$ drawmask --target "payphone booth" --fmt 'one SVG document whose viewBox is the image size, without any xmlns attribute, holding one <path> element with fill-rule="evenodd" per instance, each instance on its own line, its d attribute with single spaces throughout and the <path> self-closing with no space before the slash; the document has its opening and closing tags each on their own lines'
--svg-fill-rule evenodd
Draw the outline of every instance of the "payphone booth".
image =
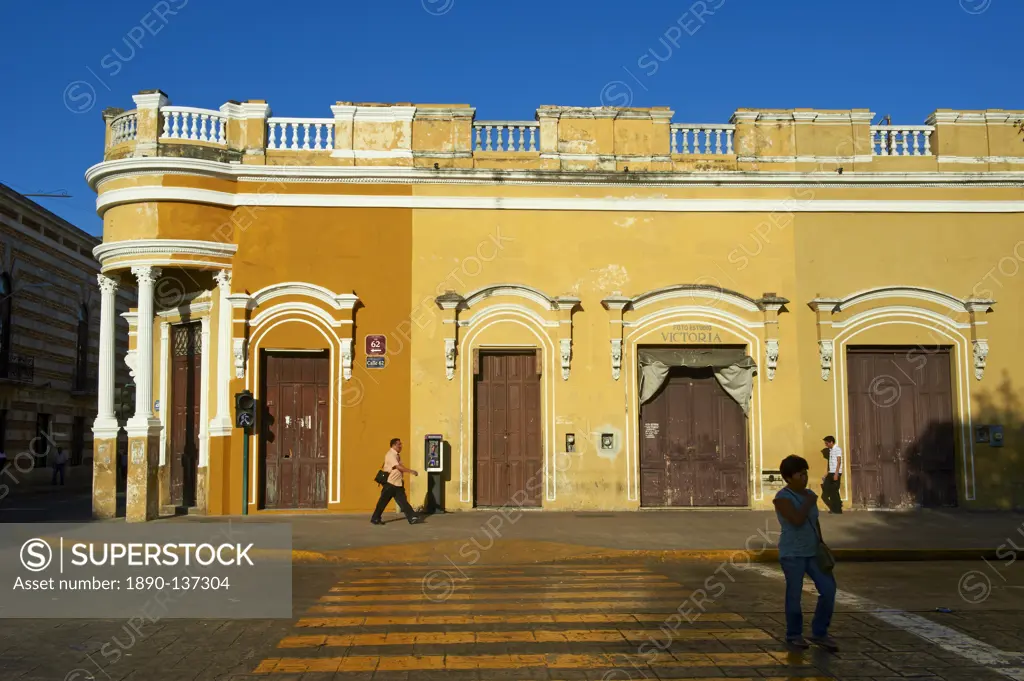
<svg viewBox="0 0 1024 681">
<path fill-rule="evenodd" d="M 444 482 L 443 478 L 444 466 L 444 449 L 443 434 L 430 434 L 425 436 L 424 449 L 424 467 L 428 477 L 428 489 L 424 509 L 425 513 L 444 513 Z"/>
</svg>

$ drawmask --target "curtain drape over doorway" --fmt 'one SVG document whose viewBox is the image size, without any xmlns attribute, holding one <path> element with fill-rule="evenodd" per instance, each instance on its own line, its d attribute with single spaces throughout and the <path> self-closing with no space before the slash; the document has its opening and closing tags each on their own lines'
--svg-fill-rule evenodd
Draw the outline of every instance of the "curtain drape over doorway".
<svg viewBox="0 0 1024 681">
<path fill-rule="evenodd" d="M 756 362 L 741 348 L 638 348 L 638 357 L 640 380 L 640 405 L 644 404 L 654 396 L 665 382 L 672 367 L 712 368 L 716 379 L 725 392 L 741 406 L 744 416 L 748 415 L 752 393 L 753 375 L 757 368 Z"/>
</svg>

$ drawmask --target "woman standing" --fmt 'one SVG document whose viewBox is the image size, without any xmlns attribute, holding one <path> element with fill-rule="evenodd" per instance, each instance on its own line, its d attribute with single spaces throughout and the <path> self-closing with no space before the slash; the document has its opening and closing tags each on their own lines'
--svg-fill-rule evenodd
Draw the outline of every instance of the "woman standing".
<svg viewBox="0 0 1024 681">
<path fill-rule="evenodd" d="M 779 558 L 786 581 L 785 610 L 786 614 L 786 642 L 796 647 L 809 648 L 808 640 L 803 637 L 803 623 L 801 602 L 804 574 L 808 574 L 816 586 L 819 596 L 813 620 L 810 641 L 832 652 L 839 651 L 836 642 L 827 634 L 835 606 L 836 584 L 834 577 L 819 566 L 817 559 L 817 551 L 820 538 L 820 527 L 818 523 L 817 496 L 808 488 L 808 462 L 800 456 L 791 455 L 780 463 L 780 472 L 787 485 L 775 496 L 774 505 L 782 531 L 779 546 Z"/>
</svg>

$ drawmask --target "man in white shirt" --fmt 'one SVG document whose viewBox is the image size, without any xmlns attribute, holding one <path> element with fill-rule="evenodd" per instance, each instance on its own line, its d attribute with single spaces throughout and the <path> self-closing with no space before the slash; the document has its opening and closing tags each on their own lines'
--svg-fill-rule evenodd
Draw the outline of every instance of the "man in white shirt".
<svg viewBox="0 0 1024 681">
<path fill-rule="evenodd" d="M 403 445 L 399 438 L 393 438 L 390 442 L 390 449 L 386 452 L 383 465 L 381 469 L 388 474 L 387 482 L 382 485 L 381 495 L 371 518 L 371 523 L 375 525 L 384 525 L 382 515 L 389 502 L 394 499 L 410 524 L 416 524 L 423 521 L 414 512 L 405 495 L 403 473 L 409 473 L 418 476 L 418 471 L 407 468 L 402 464 L 400 454 Z"/>
<path fill-rule="evenodd" d="M 843 465 L 843 454 L 834 437 L 830 435 L 823 439 L 826 446 L 825 450 L 828 457 L 828 472 L 822 481 L 822 501 L 829 507 L 829 513 L 842 514 L 842 500 L 840 494 Z"/>
</svg>

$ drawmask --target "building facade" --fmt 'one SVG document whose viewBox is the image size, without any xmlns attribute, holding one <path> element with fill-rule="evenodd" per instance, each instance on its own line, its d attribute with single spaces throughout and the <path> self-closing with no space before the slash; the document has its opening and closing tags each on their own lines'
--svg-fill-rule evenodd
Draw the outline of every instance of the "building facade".
<svg viewBox="0 0 1024 681">
<path fill-rule="evenodd" d="M 921 125 L 875 126 L 870 110 L 737 110 L 728 125 L 675 124 L 670 109 L 540 107 L 534 121 L 479 121 L 470 105 L 336 104 L 327 118 L 278 118 L 264 101 L 228 102 L 217 111 L 173 106 L 159 90 L 135 95 L 136 109 L 106 111 L 106 158 L 87 172 L 104 220 L 104 243 L 94 250 L 106 278 L 137 281 L 139 305 L 129 316 L 138 401 L 129 423 L 128 518 L 144 521 L 169 502 L 216 514 L 371 510 L 378 492 L 372 481 L 391 437 L 403 437 L 412 466 L 422 469 L 425 438 L 440 435 L 444 454 L 439 484 L 447 511 L 512 505 L 553 510 L 635 510 L 647 508 L 771 508 L 781 458 L 797 452 L 809 460 L 815 488 L 825 471 L 822 437 L 834 434 L 845 453 L 841 496 L 856 509 L 938 506 L 1006 508 L 1023 506 L 1021 404 L 1024 364 L 1016 350 L 1024 325 L 1019 269 L 1024 256 L 1024 112 L 937 110 Z M 102 336 L 96 439 L 110 441 L 114 351 Z M 251 436 L 233 426 L 234 395 L 244 389 L 256 395 L 261 409 Z M 415 504 L 438 482 L 423 474 L 408 481 Z M 174 306 L 160 304 L 161 285 L 181 293 Z M 97 480 L 112 479 L 104 458 L 96 458 Z"/>
<path fill-rule="evenodd" d="M 91 252 L 101 241 L 80 230 L 33 201 L 0 184 L 0 362 L 0 447 L 12 469 L 4 481 L 5 489 L 17 484 L 32 467 L 47 467 L 59 446 L 68 454 L 70 466 L 92 466 L 92 424 L 96 414 L 97 359 L 100 305 L 95 282 L 100 269 Z M 123 331 L 114 351 L 123 355 L 127 350 L 127 323 L 122 320 Z M 127 295 L 118 300 L 119 310 L 127 313 L 131 300 Z M 126 366 L 121 377 L 122 383 L 128 379 Z"/>
</svg>

